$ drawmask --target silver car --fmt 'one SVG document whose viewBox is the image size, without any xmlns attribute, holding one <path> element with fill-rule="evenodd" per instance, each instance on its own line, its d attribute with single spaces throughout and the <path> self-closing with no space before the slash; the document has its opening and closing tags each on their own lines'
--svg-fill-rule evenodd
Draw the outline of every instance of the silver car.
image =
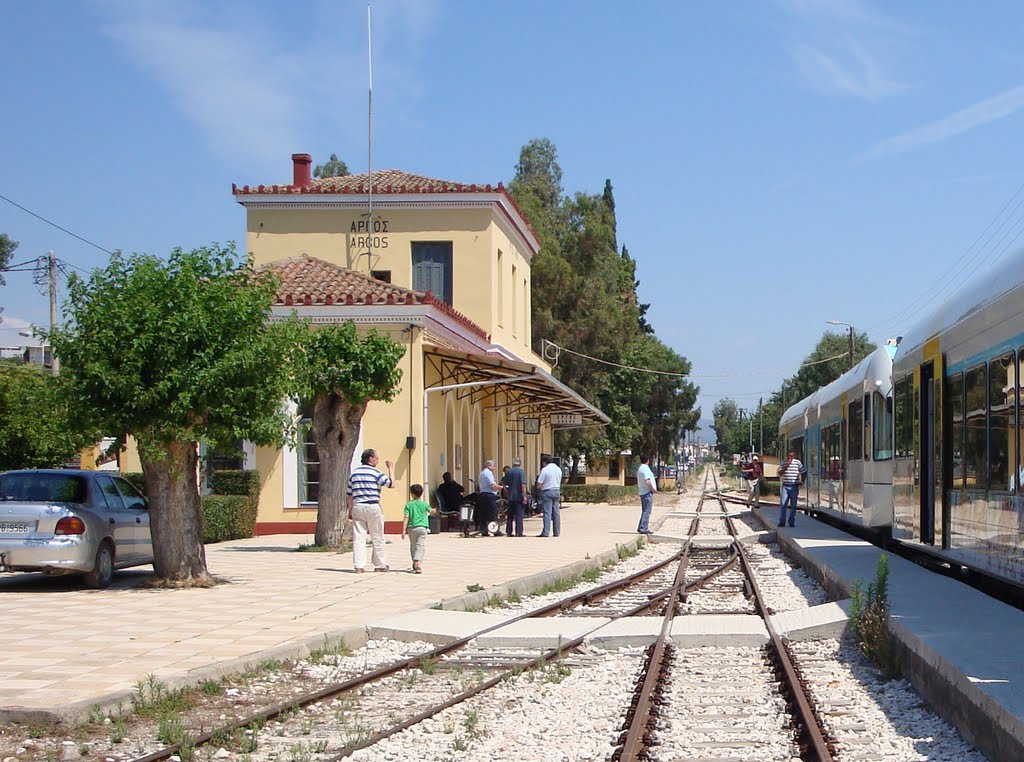
<svg viewBox="0 0 1024 762">
<path fill-rule="evenodd" d="M 126 480 L 107 471 L 54 470 L 11 471 L 0 474 L 0 572 L 39 571 L 49 574 L 82 573 L 89 587 L 102 588 L 110 585 L 115 569 L 152 563 L 153 552 L 146 499 Z"/>
</svg>

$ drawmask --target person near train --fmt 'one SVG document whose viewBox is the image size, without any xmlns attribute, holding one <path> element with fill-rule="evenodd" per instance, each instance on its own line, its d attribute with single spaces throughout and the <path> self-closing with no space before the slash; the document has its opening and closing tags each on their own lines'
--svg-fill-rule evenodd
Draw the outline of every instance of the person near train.
<svg viewBox="0 0 1024 762">
<path fill-rule="evenodd" d="M 562 472 L 556 461 L 548 456 L 543 456 L 541 460 L 542 468 L 539 474 L 535 485 L 538 491 L 541 503 L 543 518 L 543 528 L 538 537 L 560 536 L 560 489 L 562 477 Z"/>
<path fill-rule="evenodd" d="M 637 530 L 641 534 L 650 534 L 649 523 L 653 507 L 653 495 L 657 490 L 655 477 L 649 465 L 649 456 L 643 454 L 640 458 L 640 465 L 637 472 L 637 481 L 638 491 L 641 503 L 641 514 Z"/>
<path fill-rule="evenodd" d="M 489 523 L 497 521 L 498 509 L 497 497 L 501 488 L 494 475 L 495 464 L 493 460 L 487 459 L 478 478 L 478 504 L 480 508 L 477 524 L 480 535 L 485 537 L 490 536 Z M 494 532 L 494 536 L 502 536 L 500 529 Z"/>
<path fill-rule="evenodd" d="M 763 468 L 760 462 L 758 454 L 753 454 L 749 462 L 741 469 L 744 479 L 746 480 L 748 493 L 748 506 L 752 508 L 760 508 L 760 487 L 763 476 Z"/>
<path fill-rule="evenodd" d="M 781 490 L 780 513 L 778 527 L 786 525 L 786 511 L 788 506 L 789 511 L 788 526 L 795 527 L 795 516 L 800 486 L 806 477 L 807 469 L 795 455 L 794 451 L 790 450 L 787 454 L 787 459 L 779 468 L 779 474 L 781 481 Z"/>
<path fill-rule="evenodd" d="M 424 488 L 419 484 L 414 484 L 409 487 L 412 498 L 405 506 L 401 534 L 402 540 L 408 535 L 410 543 L 410 551 L 412 562 L 412 569 L 414 573 L 422 573 L 422 562 L 425 556 L 426 538 L 429 533 L 429 518 L 432 512 L 431 505 L 422 499 Z"/>
<path fill-rule="evenodd" d="M 508 504 L 506 514 L 506 537 L 524 537 L 523 517 L 527 491 L 526 486 L 526 477 L 521 465 L 522 461 L 518 457 L 513 459 L 512 465 L 503 476 L 501 482 Z"/>
</svg>

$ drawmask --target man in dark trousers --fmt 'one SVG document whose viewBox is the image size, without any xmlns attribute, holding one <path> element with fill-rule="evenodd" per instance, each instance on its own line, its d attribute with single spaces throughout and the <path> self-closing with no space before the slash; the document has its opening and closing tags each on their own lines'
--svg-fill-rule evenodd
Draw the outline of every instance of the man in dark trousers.
<svg viewBox="0 0 1024 762">
<path fill-rule="evenodd" d="M 795 527 L 795 516 L 800 486 L 803 482 L 807 472 L 806 468 L 799 459 L 795 457 L 794 451 L 790 450 L 787 454 L 787 459 L 779 468 L 779 475 L 781 479 L 781 493 L 780 514 L 778 526 L 782 528 L 786 523 L 786 510 L 789 506 L 788 526 Z"/>
<path fill-rule="evenodd" d="M 512 467 L 503 475 L 502 484 L 508 504 L 506 523 L 506 537 L 523 537 L 524 530 L 523 526 L 524 508 L 526 496 L 526 477 L 521 467 L 521 458 L 513 458 Z"/>
</svg>

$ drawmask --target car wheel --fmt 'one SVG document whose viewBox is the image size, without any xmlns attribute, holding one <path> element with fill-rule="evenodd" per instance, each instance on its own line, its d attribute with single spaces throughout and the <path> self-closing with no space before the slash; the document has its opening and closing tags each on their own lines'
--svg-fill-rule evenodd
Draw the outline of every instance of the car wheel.
<svg viewBox="0 0 1024 762">
<path fill-rule="evenodd" d="M 108 587 L 112 580 L 114 572 L 114 560 L 112 548 L 108 542 L 103 542 L 98 549 L 92 570 L 84 574 L 85 583 L 91 588 L 100 589 Z"/>
</svg>

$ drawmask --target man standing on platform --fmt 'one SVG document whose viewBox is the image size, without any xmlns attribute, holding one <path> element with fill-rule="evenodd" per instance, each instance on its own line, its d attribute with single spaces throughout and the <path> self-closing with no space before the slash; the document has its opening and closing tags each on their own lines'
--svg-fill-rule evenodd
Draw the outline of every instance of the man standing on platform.
<svg viewBox="0 0 1024 762">
<path fill-rule="evenodd" d="M 481 536 L 489 536 L 488 523 L 496 521 L 498 512 L 497 505 L 497 494 L 500 490 L 500 486 L 496 480 L 494 474 L 495 465 L 493 460 L 487 460 L 478 478 L 478 499 L 481 515 L 478 525 Z M 496 530 L 493 536 L 502 536 L 501 530 Z"/>
<path fill-rule="evenodd" d="M 361 465 L 352 471 L 347 482 L 349 510 L 349 517 L 352 521 L 353 531 L 353 562 L 356 573 L 365 573 L 366 553 L 366 538 L 368 533 L 372 542 L 372 561 L 375 571 L 386 572 L 389 568 L 384 543 L 384 520 L 380 502 L 381 487 L 393 488 L 392 468 L 394 464 L 389 460 L 385 461 L 387 476 L 376 468 L 379 459 L 374 449 L 366 449 L 361 456 Z"/>
<path fill-rule="evenodd" d="M 511 537 L 522 537 L 524 532 L 523 521 L 526 492 L 526 477 L 521 467 L 521 458 L 513 458 L 512 466 L 503 477 L 502 484 L 506 491 L 506 496 L 508 503 L 506 525 L 506 536 Z"/>
<path fill-rule="evenodd" d="M 788 504 L 789 510 L 788 526 L 795 527 L 795 515 L 800 485 L 804 480 L 807 470 L 800 460 L 796 458 L 794 453 L 791 449 L 787 454 L 787 459 L 779 468 L 779 475 L 781 479 L 781 495 L 780 514 L 778 526 L 782 527 L 786 522 L 786 510 Z"/>
<path fill-rule="evenodd" d="M 562 476 L 561 469 L 555 461 L 548 456 L 543 456 L 541 460 L 542 468 L 538 476 L 536 486 L 540 494 L 543 516 L 543 530 L 539 537 L 560 536 L 560 488 Z"/>
<path fill-rule="evenodd" d="M 640 459 L 640 465 L 637 472 L 637 483 L 641 504 L 641 515 L 637 530 L 641 534 L 650 534 L 649 522 L 653 507 L 653 495 L 657 490 L 655 478 L 653 473 L 649 466 L 649 456 L 643 454 Z"/>
</svg>

